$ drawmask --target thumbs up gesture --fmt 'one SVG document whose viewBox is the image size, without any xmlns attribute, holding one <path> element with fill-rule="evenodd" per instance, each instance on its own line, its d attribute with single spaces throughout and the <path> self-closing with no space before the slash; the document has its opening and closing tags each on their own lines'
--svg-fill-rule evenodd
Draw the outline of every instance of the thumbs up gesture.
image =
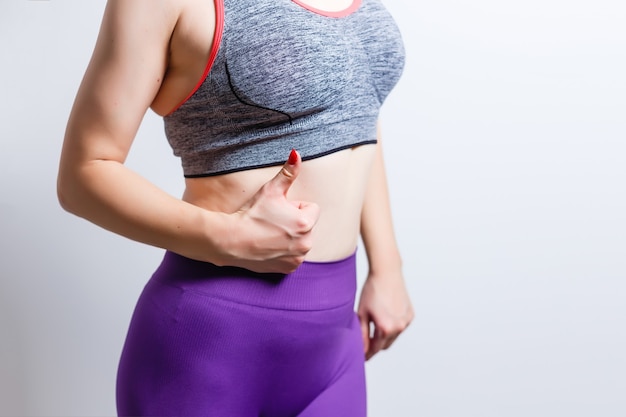
<svg viewBox="0 0 626 417">
<path fill-rule="evenodd" d="M 258 272 L 271 272 L 286 273 L 293 272 L 304 260 L 306 255 L 312 246 L 311 232 L 319 217 L 319 208 L 315 203 L 287 200 L 287 193 L 299 174 L 302 163 L 300 155 L 293 149 L 287 161 L 275 177 L 263 185 L 260 190 L 233 215 L 239 217 L 237 236 L 228 236 L 232 260 L 231 264 Z"/>
</svg>

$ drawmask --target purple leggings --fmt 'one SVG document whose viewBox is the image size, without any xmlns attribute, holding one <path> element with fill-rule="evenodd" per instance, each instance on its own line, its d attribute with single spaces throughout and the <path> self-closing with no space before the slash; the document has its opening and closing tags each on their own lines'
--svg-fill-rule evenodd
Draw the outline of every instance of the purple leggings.
<svg viewBox="0 0 626 417">
<path fill-rule="evenodd" d="M 366 413 L 364 358 L 359 322 L 354 312 L 356 281 L 355 255 L 333 262 L 304 262 L 292 275 L 260 274 L 234 267 L 220 267 L 167 252 L 162 263 L 144 289 L 134 312 L 120 361 L 117 382 L 117 407 L 119 416 L 303 417 L 364 417 Z"/>
</svg>

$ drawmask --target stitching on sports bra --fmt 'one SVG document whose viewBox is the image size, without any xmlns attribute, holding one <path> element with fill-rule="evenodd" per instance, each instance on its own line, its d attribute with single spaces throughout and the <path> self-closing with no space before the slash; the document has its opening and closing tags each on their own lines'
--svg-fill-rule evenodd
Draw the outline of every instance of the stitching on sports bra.
<svg viewBox="0 0 626 417">
<path fill-rule="evenodd" d="M 225 70 L 227 77 L 229 86 L 231 91 L 238 101 L 245 105 L 246 105 L 274 112 L 285 115 L 288 119 L 290 125 L 294 124 L 292 116 L 285 112 L 278 110 L 266 107 L 252 103 L 247 102 L 241 98 L 237 92 L 236 92 L 234 87 L 232 83 L 231 76 L 227 63 L 225 63 Z"/>
</svg>

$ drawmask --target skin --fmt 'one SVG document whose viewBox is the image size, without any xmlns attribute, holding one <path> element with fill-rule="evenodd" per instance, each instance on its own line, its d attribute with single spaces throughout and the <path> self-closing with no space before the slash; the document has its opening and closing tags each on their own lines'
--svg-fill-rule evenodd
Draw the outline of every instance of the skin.
<svg viewBox="0 0 626 417">
<path fill-rule="evenodd" d="M 358 310 L 362 325 L 366 359 L 389 346 L 411 321 L 413 314 L 401 270 L 401 260 L 393 232 L 381 145 L 360 146 L 302 163 L 298 155 L 294 163 L 206 178 L 186 179 L 186 189 L 181 199 L 170 196 L 124 165 L 125 160 L 144 115 L 149 108 L 161 115 L 167 114 L 185 98 L 200 79 L 206 64 L 213 39 L 215 16 L 213 2 L 202 0 L 109 0 L 93 55 L 78 92 L 67 126 L 58 175 L 58 194 L 61 205 L 67 210 L 104 228 L 134 240 L 173 251 L 188 257 L 220 265 L 233 265 L 261 272 L 292 272 L 305 260 L 324 261 L 340 259 L 353 253 L 361 233 L 369 262 L 370 271 L 363 288 Z M 348 7 L 352 1 L 311 0 L 306 2 L 315 8 L 334 11 Z"/>
</svg>

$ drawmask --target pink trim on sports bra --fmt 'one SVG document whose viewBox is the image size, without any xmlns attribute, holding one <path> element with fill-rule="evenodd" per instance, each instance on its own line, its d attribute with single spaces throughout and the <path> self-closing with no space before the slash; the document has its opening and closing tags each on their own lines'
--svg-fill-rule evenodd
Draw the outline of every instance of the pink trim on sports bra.
<svg viewBox="0 0 626 417">
<path fill-rule="evenodd" d="M 352 4 L 347 8 L 343 10 L 337 11 L 329 11 L 316 8 L 307 4 L 300 0 L 292 0 L 293 2 L 306 9 L 317 14 L 322 15 L 328 17 L 338 18 L 345 17 L 353 13 L 361 6 L 362 0 L 353 0 Z"/>
<path fill-rule="evenodd" d="M 208 75 L 216 58 L 220 46 L 224 28 L 225 13 L 224 12 L 224 0 L 214 0 L 216 20 L 216 24 L 213 42 L 207 63 L 202 76 L 195 86 L 187 96 L 166 115 L 168 116 L 172 114 L 194 95 L 203 83 Z"/>
</svg>

